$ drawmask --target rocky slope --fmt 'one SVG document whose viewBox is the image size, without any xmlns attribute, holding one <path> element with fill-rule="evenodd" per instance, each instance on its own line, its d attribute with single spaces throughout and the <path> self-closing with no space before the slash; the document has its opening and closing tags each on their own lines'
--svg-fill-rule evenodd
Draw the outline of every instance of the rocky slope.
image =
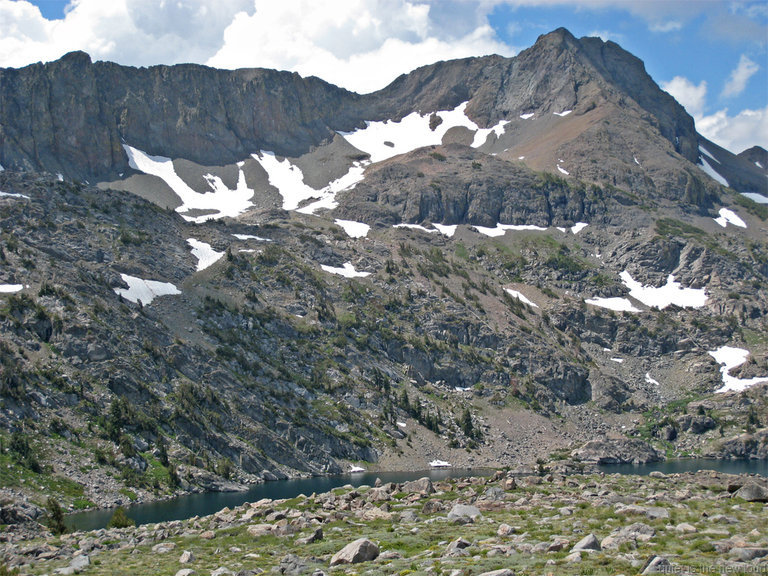
<svg viewBox="0 0 768 576">
<path fill-rule="evenodd" d="M 616 46 L 557 30 L 514 59 L 492 57 L 440 63 L 414 71 L 378 93 L 362 96 L 298 75 L 261 70 L 219 71 L 197 66 L 126 68 L 74 54 L 54 63 L 0 72 L 0 263 L 1 464 L 5 497 L 42 504 L 50 493 L 72 508 L 158 498 L 182 490 L 239 489 L 245 484 L 292 475 L 342 472 L 352 463 L 369 467 L 423 469 L 437 459 L 464 466 L 515 466 L 598 439 L 631 436 L 653 444 L 658 453 L 764 457 L 765 398 L 768 279 L 767 209 L 759 203 L 765 178 L 752 156 L 736 156 L 697 136 L 691 118 L 646 75 L 641 62 Z M 641 449 L 620 454 L 632 461 Z M 719 362 L 734 368 L 721 375 Z"/>
<path fill-rule="evenodd" d="M 366 572 L 372 574 L 427 573 L 469 573 L 481 576 L 510 576 L 517 573 L 581 574 L 601 570 L 637 574 L 669 573 L 705 569 L 718 572 L 747 573 L 764 571 L 768 558 L 768 540 L 764 519 L 768 490 L 764 479 L 708 472 L 640 477 L 589 475 L 562 476 L 545 473 L 541 476 L 516 477 L 499 472 L 491 478 L 454 479 L 433 483 L 427 478 L 408 483 L 340 488 L 324 494 L 303 495 L 289 500 L 263 500 L 189 520 L 25 540 L 7 532 L 0 547 L 4 561 L 28 574 L 116 573 L 185 575 L 198 574 L 250 576 L 269 572 L 288 575 Z"/>
</svg>

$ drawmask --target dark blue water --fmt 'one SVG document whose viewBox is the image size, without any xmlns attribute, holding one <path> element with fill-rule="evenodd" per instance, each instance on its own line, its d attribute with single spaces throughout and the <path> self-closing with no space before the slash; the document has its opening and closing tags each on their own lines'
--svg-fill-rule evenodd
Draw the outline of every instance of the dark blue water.
<svg viewBox="0 0 768 576">
<path fill-rule="evenodd" d="M 757 474 L 768 477 L 768 460 L 731 460 L 709 459 L 680 459 L 639 465 L 626 464 L 603 465 L 598 468 L 607 474 L 618 473 L 622 474 L 647 475 L 654 471 L 659 471 L 665 474 L 692 472 L 702 470 L 714 470 L 720 472 L 732 474 Z"/>
<path fill-rule="evenodd" d="M 135 521 L 137 525 L 184 519 L 212 514 L 226 507 L 235 507 L 247 502 L 255 502 L 263 498 L 277 499 L 292 498 L 302 494 L 322 493 L 347 484 L 355 486 L 374 484 L 378 477 L 383 483 L 392 482 L 400 483 L 428 476 L 434 481 L 459 477 L 489 475 L 492 471 L 486 469 L 474 470 L 448 468 L 416 472 L 398 472 L 362 473 L 270 482 L 257 485 L 245 492 L 192 494 L 165 501 L 136 505 L 127 508 L 127 515 Z M 637 465 L 629 464 L 599 466 L 600 470 L 606 473 L 645 475 L 658 471 L 669 474 L 709 469 L 731 474 L 750 473 L 768 476 L 768 460 L 733 460 L 687 459 Z M 114 511 L 107 509 L 73 514 L 67 517 L 67 524 L 74 530 L 93 530 L 105 528 Z"/>
<path fill-rule="evenodd" d="M 384 483 L 391 482 L 400 483 L 428 476 L 434 481 L 460 477 L 489 475 L 492 471 L 485 469 L 474 470 L 446 468 L 415 472 L 399 472 L 361 473 L 269 482 L 257 485 L 244 492 L 220 493 L 216 492 L 187 495 L 165 501 L 134 505 L 126 509 L 127 515 L 135 521 L 137 525 L 184 519 L 212 514 L 226 507 L 235 507 L 247 502 L 255 502 L 263 498 L 276 499 L 292 498 L 302 494 L 322 493 L 347 484 L 355 486 L 374 484 L 377 478 Z M 105 509 L 72 514 L 67 517 L 67 523 L 73 530 L 93 530 L 105 528 L 115 510 Z"/>
</svg>

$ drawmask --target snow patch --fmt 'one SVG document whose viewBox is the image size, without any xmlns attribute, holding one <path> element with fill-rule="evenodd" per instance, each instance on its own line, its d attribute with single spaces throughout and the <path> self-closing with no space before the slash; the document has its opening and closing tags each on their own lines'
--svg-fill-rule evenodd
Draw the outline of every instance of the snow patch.
<svg viewBox="0 0 768 576">
<path fill-rule="evenodd" d="M 649 372 L 646 372 L 645 377 L 645 382 L 651 384 L 652 384 L 657 386 L 661 384 L 656 380 L 652 378 Z"/>
<path fill-rule="evenodd" d="M 724 208 L 719 209 L 719 217 L 714 219 L 721 227 L 725 228 L 729 223 L 735 226 L 743 228 L 747 228 L 746 223 L 736 214 L 732 210 Z"/>
<path fill-rule="evenodd" d="M 568 115 L 573 111 L 571 110 L 564 110 L 566 111 L 552 113 L 555 115 L 560 117 L 564 117 Z"/>
<path fill-rule="evenodd" d="M 605 298 L 599 297 L 585 300 L 586 304 L 621 312 L 640 312 L 640 310 L 634 307 L 630 300 L 626 298 L 616 297 Z"/>
<path fill-rule="evenodd" d="M 371 162 L 377 162 L 427 146 L 441 144 L 443 137 L 448 130 L 455 127 L 464 127 L 475 132 L 472 147 L 478 147 L 484 144 L 489 134 L 493 131 L 498 137 L 504 133 L 504 128 L 510 121 L 503 120 L 490 128 L 480 129 L 477 124 L 467 117 L 465 111 L 468 102 L 463 102 L 452 110 L 440 111 L 435 113 L 442 121 L 434 130 L 430 129 L 430 114 L 422 115 L 415 111 L 398 121 L 389 120 L 383 121 L 366 121 L 366 127 L 352 132 L 339 132 L 352 146 L 369 154 Z"/>
<path fill-rule="evenodd" d="M 357 271 L 351 263 L 352 262 L 346 262 L 341 268 L 322 265 L 321 264 L 321 268 L 325 271 L 334 274 L 343 276 L 347 278 L 366 277 L 372 273 L 368 272 Z"/>
<path fill-rule="evenodd" d="M 451 464 L 445 461 L 439 460 L 434 460 L 429 463 L 430 467 L 434 468 L 438 468 L 451 467 Z"/>
<path fill-rule="evenodd" d="M 742 193 L 742 195 L 757 203 L 762 204 L 768 204 L 768 197 L 761 194 L 755 193 Z"/>
<path fill-rule="evenodd" d="M 768 376 L 764 377 L 757 377 L 749 379 L 740 379 L 730 375 L 730 370 L 743 364 L 747 359 L 749 355 L 749 350 L 726 346 L 723 346 L 716 350 L 707 352 L 713 357 L 717 363 L 722 365 L 720 371 L 722 375 L 723 387 L 715 391 L 717 393 L 722 393 L 730 391 L 742 391 L 750 387 L 763 382 L 768 382 Z"/>
<path fill-rule="evenodd" d="M 448 237 L 453 237 L 459 225 L 451 225 L 433 224 L 434 227 L 442 234 Z"/>
<path fill-rule="evenodd" d="M 209 244 L 189 237 L 186 242 L 191 246 L 192 255 L 196 257 L 198 261 L 196 271 L 202 271 L 216 263 L 224 254 L 224 252 L 216 252 Z"/>
<path fill-rule="evenodd" d="M 121 274 L 122 280 L 128 285 L 128 289 L 120 288 L 113 289 L 115 293 L 130 301 L 135 303 L 139 302 L 143 305 L 148 305 L 157 297 L 167 295 L 177 295 L 181 293 L 174 284 L 143 279 L 125 274 Z"/>
<path fill-rule="evenodd" d="M 407 426 L 408 425 L 404 422 L 397 421 L 396 424 L 398 427 L 402 428 L 406 428 Z"/>
<path fill-rule="evenodd" d="M 22 198 L 25 199 L 29 200 L 30 198 L 29 196 L 21 194 L 15 193 L 8 193 L 0 191 L 0 197 Z"/>
<path fill-rule="evenodd" d="M 624 362 L 624 358 L 612 357 L 611 360 L 612 361 L 620 364 Z"/>
<path fill-rule="evenodd" d="M 559 170 L 562 174 L 569 175 L 569 172 L 567 171 L 558 164 L 557 166 L 558 172 Z"/>
<path fill-rule="evenodd" d="M 623 271 L 620 276 L 624 284 L 630 291 L 629 295 L 638 300 L 649 307 L 663 309 L 673 304 L 686 308 L 698 308 L 704 306 L 707 300 L 706 289 L 683 288 L 675 279 L 673 275 L 668 276 L 666 284 L 660 287 L 644 286 L 634 280 L 627 271 Z"/>
<path fill-rule="evenodd" d="M 700 145 L 698 147 L 699 152 L 704 155 L 711 160 L 719 164 L 720 164 L 720 161 L 715 158 L 712 154 Z"/>
<path fill-rule="evenodd" d="M 478 128 L 474 136 L 473 142 L 471 146 L 475 148 L 482 146 L 486 141 L 492 131 L 497 137 L 501 137 L 504 133 L 506 124 L 511 122 L 507 120 L 502 120 L 492 127 L 491 128 L 483 129 Z"/>
<path fill-rule="evenodd" d="M 755 161 L 754 163 L 758 168 L 763 169 L 765 169 L 764 168 L 759 161 Z"/>
<path fill-rule="evenodd" d="M 358 466 L 352 465 L 350 468 L 349 473 L 361 473 L 366 471 L 366 469 Z"/>
<path fill-rule="evenodd" d="M 336 194 L 341 191 L 354 188 L 364 177 L 365 164 L 361 162 L 355 162 L 345 175 L 333 181 L 321 189 L 315 189 L 305 184 L 303 173 L 299 167 L 292 164 L 289 159 L 278 160 L 274 152 L 262 151 L 258 154 L 251 155 L 267 173 L 270 185 L 276 188 L 283 199 L 283 210 L 294 210 L 306 214 L 313 214 L 321 208 L 334 209 L 337 205 L 335 198 Z M 317 200 L 300 209 L 299 204 L 312 199 Z"/>
<path fill-rule="evenodd" d="M 354 238 L 359 238 L 366 237 L 371 227 L 367 224 L 355 221 L 336 219 L 334 223 L 342 228 L 349 237 Z"/>
<path fill-rule="evenodd" d="M 505 288 L 505 291 L 513 297 L 530 306 L 538 308 L 539 306 L 524 296 L 521 292 L 513 290 L 514 289 Z"/>
<path fill-rule="evenodd" d="M 0 284 L 0 293 L 15 293 L 20 291 L 25 287 L 20 284 Z"/>
<path fill-rule="evenodd" d="M 636 156 L 633 157 L 635 163 L 639 166 L 641 165 Z"/>
<path fill-rule="evenodd" d="M 571 231 L 573 234 L 577 234 L 586 227 L 588 226 L 588 223 L 578 222 L 578 223 L 571 227 Z"/>
<path fill-rule="evenodd" d="M 473 226 L 473 228 L 482 234 L 491 237 L 503 236 L 508 231 L 546 231 L 546 228 L 533 225 L 514 225 L 502 224 L 498 223 L 494 228 L 479 226 Z"/>
<path fill-rule="evenodd" d="M 247 187 L 243 170 L 239 168 L 239 175 L 237 184 L 234 190 L 228 188 L 219 177 L 208 174 L 205 178 L 211 188 L 211 192 L 201 193 L 196 192 L 181 179 L 176 173 L 171 159 L 160 156 L 151 156 L 146 153 L 123 143 L 131 167 L 136 170 L 162 179 L 174 192 L 180 199 L 182 204 L 176 210 L 185 220 L 197 223 L 201 223 L 211 219 L 216 219 L 226 217 L 235 217 L 243 213 L 253 205 L 251 201 L 254 191 Z M 191 210 L 209 210 L 213 213 L 198 217 L 191 217 L 183 214 Z"/>
<path fill-rule="evenodd" d="M 524 160 L 525 158 L 525 156 L 520 156 L 519 155 L 518 160 Z"/>
<path fill-rule="evenodd" d="M 416 224 L 401 223 L 393 226 L 395 228 L 401 228 L 418 230 L 423 232 L 430 233 L 438 233 L 437 229 L 432 230 L 420 225 Z"/>
<path fill-rule="evenodd" d="M 700 155 L 700 163 L 697 165 L 708 175 L 723 186 L 729 187 L 728 181 L 714 169 L 707 159 Z M 710 158 L 712 162 L 717 162 L 716 160 L 707 154 L 708 157 Z M 701 146 L 699 150 L 703 150 Z"/>
<path fill-rule="evenodd" d="M 272 239 L 263 238 L 255 235 L 241 234 L 232 234 L 232 236 L 240 240 L 254 240 L 264 242 L 272 242 Z"/>
<path fill-rule="evenodd" d="M 521 114 L 520 117 L 521 119 L 526 120 L 534 117 L 535 114 L 533 113 L 524 113 L 526 114 Z"/>
</svg>

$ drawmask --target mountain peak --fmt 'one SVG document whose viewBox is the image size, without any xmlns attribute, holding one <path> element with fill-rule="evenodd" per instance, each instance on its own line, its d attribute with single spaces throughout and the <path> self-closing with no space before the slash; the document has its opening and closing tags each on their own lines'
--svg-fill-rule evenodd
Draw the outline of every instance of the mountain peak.
<svg viewBox="0 0 768 576">
<path fill-rule="evenodd" d="M 92 64 L 92 60 L 89 54 L 83 51 L 78 50 L 76 51 L 72 51 L 67 53 L 60 58 L 58 62 L 69 65 L 80 65 L 80 66 Z"/>
</svg>

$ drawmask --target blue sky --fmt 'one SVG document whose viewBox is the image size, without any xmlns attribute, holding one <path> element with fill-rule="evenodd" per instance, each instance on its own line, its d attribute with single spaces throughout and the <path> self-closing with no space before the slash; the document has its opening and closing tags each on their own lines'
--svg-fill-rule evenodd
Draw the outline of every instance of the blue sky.
<svg viewBox="0 0 768 576">
<path fill-rule="evenodd" d="M 614 41 L 643 60 L 655 82 L 674 95 L 695 118 L 699 132 L 736 152 L 754 143 L 768 147 L 768 0 L 362 0 L 100 0 L 0 0 L 0 66 L 18 67 L 39 61 L 50 61 L 74 49 L 86 50 L 96 60 L 112 60 L 128 66 L 196 62 L 224 68 L 265 67 L 292 70 L 304 75 L 315 75 L 358 92 L 381 88 L 401 73 L 437 60 L 494 53 L 511 56 L 532 45 L 538 36 L 563 26 L 577 36 L 595 36 Z"/>
</svg>

